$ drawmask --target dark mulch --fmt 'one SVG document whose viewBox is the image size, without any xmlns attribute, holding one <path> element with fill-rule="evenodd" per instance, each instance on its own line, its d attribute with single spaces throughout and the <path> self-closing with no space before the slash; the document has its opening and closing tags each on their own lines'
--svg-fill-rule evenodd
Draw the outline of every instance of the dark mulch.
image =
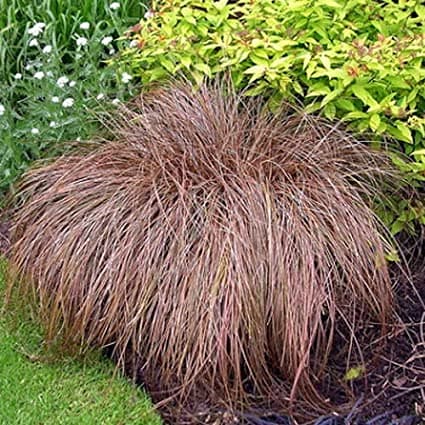
<svg viewBox="0 0 425 425">
<path fill-rule="evenodd" d="M 358 400 L 349 416 L 344 419 L 340 417 L 331 415 L 317 420 L 316 425 L 360 424 L 373 425 L 413 425 L 419 423 L 425 423 L 425 310 L 424 306 L 425 298 L 425 236 L 409 252 L 412 273 L 411 280 L 394 273 L 398 288 L 397 295 L 398 313 L 400 317 L 399 324 L 393 328 L 388 338 L 386 346 L 379 354 L 374 363 L 376 368 L 368 374 L 366 392 L 364 383 L 352 382 L 349 391 L 352 397 Z M 261 418 L 249 416 L 244 418 L 237 418 L 236 423 L 244 424 L 291 424 L 288 418 L 273 416 Z M 6 255 L 10 246 L 9 234 L 10 223 L 0 211 L 0 255 Z M 235 423 L 234 417 L 218 419 L 216 414 L 211 424 Z M 335 400 L 340 399 L 340 394 L 330 395 Z M 199 423 L 208 423 L 207 418 Z M 134 369 L 128 373 L 134 376 Z"/>
<path fill-rule="evenodd" d="M 421 417 L 425 424 L 425 237 L 423 236 L 407 254 L 411 272 L 411 281 L 396 273 L 398 313 L 400 317 L 400 324 L 393 329 L 388 340 L 388 344 L 380 355 L 375 370 L 368 376 L 369 390 L 365 395 L 366 405 L 364 409 L 366 414 L 370 416 L 390 411 L 400 415 L 416 414 Z"/>
<path fill-rule="evenodd" d="M 397 299 L 399 307 L 398 311 L 403 324 L 395 327 L 391 333 L 384 351 L 380 354 L 374 370 L 368 377 L 368 390 L 364 397 L 365 403 L 363 410 L 365 416 L 370 417 L 387 412 L 390 412 L 397 416 L 408 415 L 417 415 L 425 418 L 425 309 L 422 304 L 425 299 L 425 274 L 423 271 L 420 279 L 416 279 L 413 288 L 412 283 L 403 282 L 399 289 Z"/>
</svg>

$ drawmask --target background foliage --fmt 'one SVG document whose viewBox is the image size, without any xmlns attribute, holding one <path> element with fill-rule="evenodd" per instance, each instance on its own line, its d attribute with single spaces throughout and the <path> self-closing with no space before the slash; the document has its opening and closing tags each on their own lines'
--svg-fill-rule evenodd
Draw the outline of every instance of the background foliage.
<svg viewBox="0 0 425 425">
<path fill-rule="evenodd" d="M 408 182 L 420 191 L 412 196 L 405 194 L 396 199 L 391 209 L 382 208 L 381 215 L 394 234 L 418 221 L 425 225 L 425 210 L 423 200 L 423 190 L 425 178 L 425 66 L 425 33 L 423 27 L 425 7 L 420 0 L 405 0 L 397 2 L 390 0 L 290 0 L 275 2 L 271 0 L 257 1 L 243 0 L 235 2 L 213 1 L 174 0 L 155 2 L 142 21 L 126 35 L 134 42 L 121 52 L 120 64 L 142 80 L 143 85 L 153 84 L 182 72 L 198 83 L 204 79 L 230 69 L 236 88 L 247 88 L 250 95 L 267 95 L 273 103 L 288 98 L 303 103 L 308 112 L 319 111 L 329 119 L 340 118 L 356 131 L 371 133 L 377 145 L 388 147 L 388 140 L 394 140 L 402 156 L 392 153 L 393 160 L 403 172 Z"/>
<path fill-rule="evenodd" d="M 44 0 L 37 2 L 30 0 L 0 0 L 0 90 L 2 94 L 0 101 L 0 192 L 6 190 L 33 160 L 62 153 L 65 148 L 64 142 L 88 138 L 100 127 L 93 118 L 95 113 L 102 110 L 113 101 L 123 100 L 134 92 L 134 86 L 129 79 L 117 74 L 115 68 L 106 66 L 105 61 L 115 55 L 116 43 L 114 39 L 130 25 L 134 24 L 146 9 L 142 2 L 137 0 L 125 0 L 113 3 L 94 0 Z"/>
</svg>

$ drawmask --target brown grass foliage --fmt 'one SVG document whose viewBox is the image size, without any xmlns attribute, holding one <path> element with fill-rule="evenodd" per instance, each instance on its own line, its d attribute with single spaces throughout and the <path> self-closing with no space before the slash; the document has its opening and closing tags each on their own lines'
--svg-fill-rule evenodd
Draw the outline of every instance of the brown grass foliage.
<svg viewBox="0 0 425 425">
<path fill-rule="evenodd" d="M 311 116 L 289 112 L 269 113 L 260 101 L 250 101 L 220 86 L 204 87 L 195 93 L 189 85 L 176 85 L 153 96 L 145 96 L 114 119 L 116 140 L 86 153 L 62 158 L 27 173 L 19 194 L 24 201 L 16 210 L 13 233 L 12 262 L 21 279 L 20 288 L 37 294 L 37 308 L 46 329 L 46 340 L 101 347 L 112 346 L 121 366 L 131 362 L 149 389 L 166 404 L 195 410 L 196 403 L 241 409 L 259 405 L 296 413 L 307 406 L 314 415 L 327 404 L 317 386 L 328 370 L 330 353 L 338 352 L 348 366 L 362 358 L 356 334 L 372 324 L 383 332 L 392 314 L 392 290 L 384 257 L 388 247 L 383 230 L 369 205 L 384 183 L 386 159 L 338 128 Z"/>
</svg>

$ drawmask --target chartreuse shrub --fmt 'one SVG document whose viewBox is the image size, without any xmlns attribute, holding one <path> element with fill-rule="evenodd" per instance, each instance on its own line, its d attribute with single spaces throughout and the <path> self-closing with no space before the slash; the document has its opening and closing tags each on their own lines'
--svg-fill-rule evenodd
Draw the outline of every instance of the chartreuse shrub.
<svg viewBox="0 0 425 425">
<path fill-rule="evenodd" d="M 422 25 L 425 19 L 425 5 L 416 0 L 393 1 L 389 0 L 285 0 L 276 2 L 271 0 L 211 1 L 176 0 L 154 2 L 144 19 L 127 34 L 133 41 L 130 48 L 122 49 L 120 62 L 145 84 L 155 83 L 181 72 L 199 83 L 203 79 L 229 70 L 236 88 L 249 88 L 246 93 L 264 95 L 277 102 L 283 99 L 301 99 L 308 112 L 320 111 L 328 119 L 342 119 L 352 130 L 371 133 L 377 145 L 392 139 L 404 156 L 393 154 L 394 161 L 405 174 L 407 181 L 420 190 L 425 181 L 425 66 L 425 31 Z M 381 215 L 394 233 L 418 221 L 425 225 L 425 210 L 421 191 L 418 196 L 396 198 L 392 209 L 383 210 Z"/>
</svg>

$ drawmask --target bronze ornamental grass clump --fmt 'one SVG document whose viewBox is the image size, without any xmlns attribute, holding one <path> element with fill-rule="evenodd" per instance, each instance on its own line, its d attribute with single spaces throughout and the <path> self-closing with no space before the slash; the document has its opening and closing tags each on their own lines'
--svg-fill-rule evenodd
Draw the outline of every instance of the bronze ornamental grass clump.
<svg viewBox="0 0 425 425">
<path fill-rule="evenodd" d="M 392 316 L 393 290 L 384 258 L 389 247 L 384 230 L 371 209 L 371 201 L 378 196 L 387 176 L 385 157 L 331 124 L 314 117 L 285 109 L 271 114 L 260 100 L 248 100 L 222 84 L 203 86 L 196 91 L 188 84 L 174 84 L 166 90 L 143 96 L 114 119 L 115 140 L 36 168 L 26 175 L 19 190 L 21 202 L 14 218 L 12 254 L 13 269 L 19 276 L 19 289 L 36 295 L 36 308 L 46 330 L 46 340 L 88 347 L 112 347 L 119 366 L 128 367 L 129 363 L 153 395 L 172 411 L 173 423 L 183 423 L 182 411 L 198 412 L 204 406 L 241 410 L 274 408 L 282 412 L 313 416 L 327 409 L 325 383 L 332 365 L 329 360 L 336 352 L 349 367 L 362 359 L 358 331 L 373 327 L 381 337 Z"/>
</svg>

